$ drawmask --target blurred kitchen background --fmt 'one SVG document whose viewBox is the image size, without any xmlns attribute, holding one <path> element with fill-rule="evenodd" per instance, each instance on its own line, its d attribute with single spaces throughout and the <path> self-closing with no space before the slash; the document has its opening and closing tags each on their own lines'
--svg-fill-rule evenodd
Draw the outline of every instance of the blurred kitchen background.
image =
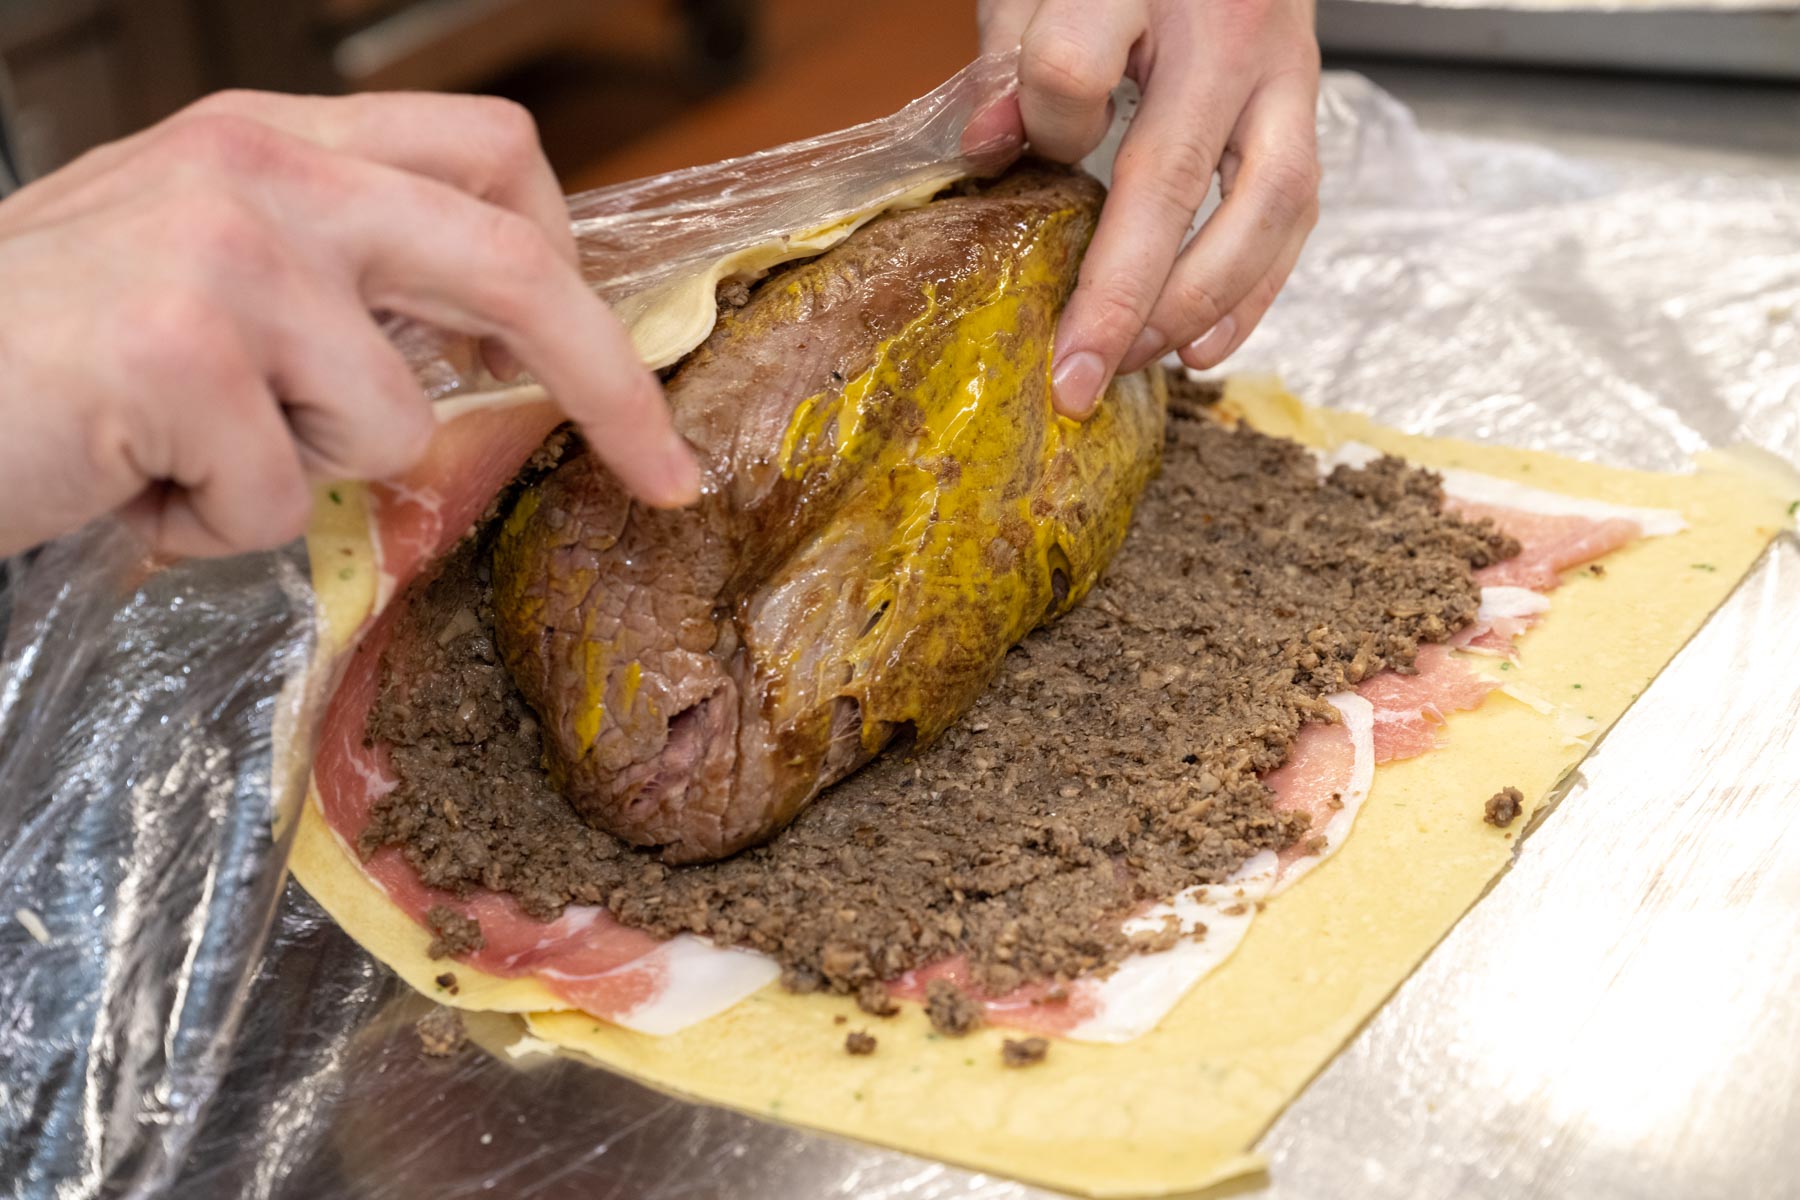
<svg viewBox="0 0 1800 1200">
<path fill-rule="evenodd" d="M 314 92 L 393 88 L 487 91 L 516 98 L 535 112 L 551 159 L 570 191 L 738 153 L 884 114 L 956 71 L 976 50 L 972 0 L 0 0 L 0 64 L 8 81 L 12 155 L 26 178 L 54 168 L 90 146 L 128 133 L 219 87 L 240 86 Z M 1446 106 L 1488 95 L 1469 72 L 1505 71 L 1520 104 L 1542 93 L 1545 118 L 1596 125 L 1612 136 L 1636 123 L 1711 121 L 1703 136 L 1756 141 L 1757 149 L 1800 153 L 1800 0 L 1465 0 L 1449 5 L 1399 0 L 1320 0 L 1320 31 L 1329 64 L 1370 70 L 1384 84 Z M 1740 104 L 1756 111 L 1754 122 L 1733 119 Z M 1533 88 L 1534 71 L 1556 86 Z"/>
</svg>

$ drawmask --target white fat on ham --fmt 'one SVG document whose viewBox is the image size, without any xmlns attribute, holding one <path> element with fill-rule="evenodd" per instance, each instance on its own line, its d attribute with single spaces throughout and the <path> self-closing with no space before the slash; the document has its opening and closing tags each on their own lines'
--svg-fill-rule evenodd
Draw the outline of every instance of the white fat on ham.
<svg viewBox="0 0 1800 1200">
<path fill-rule="evenodd" d="M 1450 647 L 1470 653 L 1499 657 L 1513 657 L 1513 639 L 1529 627 L 1536 617 L 1550 609 L 1550 599 L 1539 591 L 1512 585 L 1495 585 L 1481 587 L 1478 609 L 1474 622 L 1449 641 Z"/>
<path fill-rule="evenodd" d="M 1245 936 L 1263 900 L 1280 892 L 1342 845 L 1372 785 L 1374 773 L 1373 708 L 1364 698 L 1348 692 L 1329 697 L 1349 734 L 1354 754 L 1344 779 L 1329 781 L 1341 804 L 1319 832 L 1324 842 L 1319 852 L 1284 864 L 1273 851 L 1264 851 L 1245 862 L 1236 874 L 1223 884 L 1191 888 L 1125 923 L 1126 934 L 1158 932 L 1171 920 L 1178 922 L 1184 938 L 1168 949 L 1129 957 L 1105 978 L 1083 982 L 1097 1003 L 1096 1012 L 1062 1034 L 1074 1041 L 1124 1043 L 1151 1031 L 1194 985 L 1229 958 Z"/>
<path fill-rule="evenodd" d="M 1317 835 L 1323 839 L 1323 847 L 1316 853 L 1302 856 L 1284 865 L 1272 888 L 1272 895 L 1284 891 L 1343 844 L 1372 786 L 1376 764 L 1374 746 L 1375 710 L 1368 700 L 1352 691 L 1328 696 L 1328 701 L 1340 713 L 1343 728 L 1349 733 L 1354 754 L 1347 782 L 1335 790 L 1339 797 L 1338 807 Z"/>
<path fill-rule="evenodd" d="M 1620 505 L 1541 489 L 1461 468 L 1429 468 L 1442 477 L 1445 494 L 1463 501 L 1548 516 L 1577 516 L 1595 520 L 1622 519 L 1634 522 L 1645 536 L 1666 536 L 1681 532 L 1688 526 L 1680 513 L 1674 510 Z M 1362 467 L 1382 457 L 1382 450 L 1351 440 L 1318 457 L 1324 474 L 1341 465 Z"/>
<path fill-rule="evenodd" d="M 657 977 L 654 989 L 646 999 L 625 1012 L 606 1015 L 606 1021 L 651 1036 L 668 1036 L 727 1010 L 777 979 L 781 971 L 774 959 L 753 951 L 719 947 L 702 938 L 683 934 L 661 944 L 647 954 L 596 978 L 603 980 L 609 975 L 649 973 Z M 543 967 L 538 973 L 552 980 L 566 977 L 554 967 Z"/>
<path fill-rule="evenodd" d="M 1550 608 L 1549 598 L 1538 591 L 1515 586 L 1502 585 L 1481 588 L 1477 617 L 1477 621 L 1491 627 L 1497 620 L 1522 618 L 1539 615 Z"/>
<path fill-rule="evenodd" d="M 1247 861 L 1237 874 L 1224 884 L 1191 888 L 1125 923 L 1127 934 L 1158 932 L 1170 918 L 1179 922 L 1183 940 L 1166 950 L 1126 958 L 1111 975 L 1090 984 L 1098 998 L 1098 1011 L 1062 1034 L 1071 1040 L 1117 1044 L 1133 1040 L 1152 1030 L 1189 989 L 1227 959 L 1237 948 L 1276 878 L 1277 856 L 1266 850 Z"/>
</svg>

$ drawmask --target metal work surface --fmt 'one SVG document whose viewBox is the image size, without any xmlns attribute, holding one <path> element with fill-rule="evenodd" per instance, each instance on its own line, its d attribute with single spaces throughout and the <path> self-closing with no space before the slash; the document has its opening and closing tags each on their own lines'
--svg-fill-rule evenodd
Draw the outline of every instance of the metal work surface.
<svg viewBox="0 0 1800 1200">
<path fill-rule="evenodd" d="M 1327 53 L 1402 54 L 1424 58 L 1586 68 L 1660 71 L 1762 78 L 1800 79 L 1800 6 L 1793 0 L 1320 0 L 1317 11 L 1319 40 Z"/>
<path fill-rule="evenodd" d="M 1272 1170 L 1225 1190 L 1274 1197 L 1749 1197 L 1784 1194 L 1800 1163 L 1793 1137 L 1800 1061 L 1800 836 L 1800 685 L 1800 547 L 1790 532 L 1589 758 L 1496 885 L 1261 1140 Z M 1529 445 L 1629 466 L 1673 470 L 1702 448 L 1748 440 L 1800 465 L 1800 130 L 1793 95 L 1766 89 L 1384 66 L 1371 73 L 1417 109 L 1424 133 L 1392 99 L 1352 75 L 1330 79 L 1321 116 L 1326 215 L 1292 286 L 1234 366 L 1279 369 L 1307 400 L 1363 409 L 1406 429 Z M 260 968 L 228 1071 L 170 1194 L 183 1197 L 504 1198 L 1023 1200 L 1046 1192 L 895 1153 L 687 1104 L 568 1060 L 507 1053 L 519 1032 L 509 1017 L 470 1022 L 479 1051 L 444 1060 L 422 1058 L 413 1022 L 427 1008 L 290 886 Z M 87 1172 L 117 1115 L 80 1112 Z M 124 1016 L 117 1026 L 132 1055 L 153 1059 L 156 1027 Z M 205 885 L 251 895 L 258 879 L 224 873 Z M 181 1116 L 183 1096 L 156 1093 L 154 1110 Z"/>
<path fill-rule="evenodd" d="M 1792 1194 L 1800 1101 L 1800 691 L 1800 553 L 1788 535 L 1582 765 L 1566 795 L 1522 845 L 1517 862 L 1263 1139 L 1270 1197 L 1754 1197 Z M 1786 214 L 1800 212 L 1800 93 L 1790 89 L 1392 66 L 1370 73 L 1413 106 L 1424 126 L 1532 140 L 1577 153 L 1692 173 L 1696 199 L 1706 179 L 1747 172 L 1785 179 Z M 1712 265 L 1724 305 L 1755 304 L 1759 280 L 1766 286 L 1767 351 L 1688 372 L 1681 343 L 1706 337 L 1667 322 L 1717 319 L 1693 306 L 1692 288 L 1671 279 L 1671 303 L 1646 288 L 1634 315 L 1622 287 L 1620 315 L 1642 320 L 1646 363 L 1621 373 L 1672 389 L 1709 385 L 1702 376 L 1739 369 L 1743 389 L 1767 388 L 1773 420 L 1760 439 L 1792 461 L 1800 447 L 1800 371 L 1795 370 L 1794 277 L 1764 273 L 1769 263 L 1749 244 Z M 1616 427 L 1556 448 L 1659 467 L 1651 442 L 1627 448 Z M 1740 414 L 1692 405 L 1672 441 L 1723 436 Z M 1717 226 L 1701 220 L 1690 235 L 1700 244 L 1717 235 Z M 1566 266 L 1573 273 L 1594 268 L 1575 250 Z M 1698 261 L 1671 246 L 1669 267 Z M 1436 415 L 1430 424 L 1470 424 Z"/>
</svg>

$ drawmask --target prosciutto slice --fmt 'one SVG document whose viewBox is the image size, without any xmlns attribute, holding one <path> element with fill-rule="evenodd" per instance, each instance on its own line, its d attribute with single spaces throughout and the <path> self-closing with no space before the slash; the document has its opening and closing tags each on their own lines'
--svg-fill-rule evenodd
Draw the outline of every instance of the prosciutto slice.
<svg viewBox="0 0 1800 1200">
<path fill-rule="evenodd" d="M 395 786 L 383 746 L 365 746 L 363 738 L 378 686 L 379 664 L 398 610 L 388 602 L 458 539 L 561 419 L 547 403 L 495 408 L 470 407 L 442 425 L 426 460 L 400 480 L 371 486 L 370 527 L 380 574 L 376 606 L 344 668 L 324 719 L 313 777 L 325 821 L 349 855 L 376 799 Z M 458 960 L 487 973 L 504 977 L 534 976 L 574 1007 L 640 1032 L 665 1035 L 723 1010 L 775 979 L 779 968 L 763 955 L 716 947 L 691 936 L 664 942 L 615 922 L 602 908 L 570 906 L 552 923 L 533 919 L 509 896 L 484 891 L 466 900 L 425 886 L 398 850 L 387 849 L 362 862 L 364 872 L 402 912 L 423 925 L 430 910 L 441 905 L 479 922 L 484 945 Z"/>
<path fill-rule="evenodd" d="M 1476 708 L 1497 685 L 1474 672 L 1443 645 L 1428 645 L 1419 650 L 1413 674 L 1385 671 L 1364 682 L 1357 690 L 1374 708 L 1374 753 L 1376 763 L 1415 757 L 1440 745 L 1439 732 L 1449 713 Z"/>
<path fill-rule="evenodd" d="M 1515 639 L 1534 624 L 1537 617 L 1549 609 L 1549 599 L 1540 593 L 1519 586 L 1483 586 L 1476 621 L 1447 643 L 1453 649 L 1462 649 L 1471 653 L 1512 658 Z"/>
</svg>

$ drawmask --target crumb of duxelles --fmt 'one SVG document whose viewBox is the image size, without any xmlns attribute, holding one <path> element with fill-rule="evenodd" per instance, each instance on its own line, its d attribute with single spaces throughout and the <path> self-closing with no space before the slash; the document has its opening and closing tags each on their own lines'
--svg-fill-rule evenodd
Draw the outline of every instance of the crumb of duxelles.
<svg viewBox="0 0 1800 1200">
<path fill-rule="evenodd" d="M 946 980 L 938 979 L 928 983 L 925 1004 L 926 1014 L 931 1024 L 938 1032 L 952 1036 L 963 1036 L 982 1025 L 982 1011 L 980 1005 L 959 988 Z"/>
<path fill-rule="evenodd" d="M 427 950 L 428 956 L 434 959 L 458 956 L 480 950 L 485 944 L 479 923 L 476 919 L 463 915 L 447 905 L 437 905 L 426 911 L 426 924 L 434 936 Z"/>
<path fill-rule="evenodd" d="M 1522 812 L 1524 798 L 1522 793 L 1518 788 L 1508 786 L 1489 798 L 1484 807 L 1484 818 L 1485 822 L 1498 828 L 1504 828 L 1512 824 Z"/>
<path fill-rule="evenodd" d="M 1032 1065 L 1042 1062 L 1047 1055 L 1049 1043 L 1046 1038 L 1033 1036 L 1023 1039 L 1006 1039 L 1003 1044 L 1001 1054 L 1003 1065 L 1010 1067 L 1020 1067 Z"/>
<path fill-rule="evenodd" d="M 464 897 L 486 888 L 511 894 L 531 916 L 550 921 L 570 902 L 605 908 L 618 922 L 663 938 L 689 933 L 772 956 L 793 990 L 851 995 L 872 1016 L 895 1011 L 882 983 L 946 958 L 966 961 L 969 985 L 985 996 L 1103 970 L 1143 947 L 1123 931 L 1123 915 L 1192 886 L 1223 882 L 1250 856 L 1313 837 L 1304 816 L 1275 810 L 1262 776 L 1285 759 L 1304 724 L 1336 716 L 1324 698 L 1384 669 L 1410 670 L 1420 644 L 1444 641 L 1475 619 L 1480 593 L 1471 571 L 1518 550 L 1491 527 L 1444 514 L 1439 480 L 1391 458 L 1321 477 L 1306 448 L 1202 416 L 1212 395 L 1175 381 L 1162 474 L 1147 489 L 1126 542 L 1086 600 L 1006 655 L 990 688 L 956 726 L 914 754 L 887 754 L 831 789 L 770 842 L 717 863 L 671 867 L 583 822 L 546 778 L 539 725 L 498 661 L 486 543 L 473 537 L 432 582 L 415 590 L 387 652 L 369 733 L 387 746 L 399 786 L 377 800 L 356 848 L 365 855 L 396 845 L 426 884 Z M 452 931 L 435 931 L 442 953 L 468 949 Z"/>
<path fill-rule="evenodd" d="M 466 1042 L 467 1036 L 461 1015 L 456 1010 L 444 1007 L 435 1007 L 432 1011 L 419 1019 L 415 1024 L 415 1030 L 419 1036 L 422 1054 L 433 1057 L 447 1057 L 455 1054 Z"/>
</svg>

